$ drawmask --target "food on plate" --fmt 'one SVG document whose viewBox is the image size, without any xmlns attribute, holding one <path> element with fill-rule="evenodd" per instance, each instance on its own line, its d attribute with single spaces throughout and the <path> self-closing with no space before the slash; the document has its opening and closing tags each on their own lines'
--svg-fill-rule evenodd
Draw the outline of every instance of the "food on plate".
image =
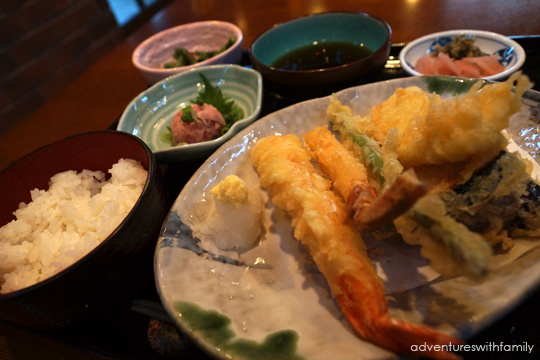
<svg viewBox="0 0 540 360">
<path fill-rule="evenodd" d="M 230 37 L 224 45 L 220 49 L 213 51 L 190 51 L 185 48 L 181 47 L 176 48 L 172 56 L 173 59 L 163 64 L 160 68 L 168 69 L 173 68 L 184 66 L 192 65 L 206 60 L 216 56 L 230 48 L 236 41 L 236 37 Z"/>
<path fill-rule="evenodd" d="M 490 163 L 477 171 L 468 181 L 442 193 L 441 197 L 445 202 L 447 212 L 470 229 L 483 235 L 486 240 L 493 245 L 500 244 L 504 250 L 513 247 L 512 237 L 517 235 L 524 236 L 537 236 L 540 225 L 539 209 L 540 203 L 539 193 L 540 187 L 526 171 L 527 166 L 518 154 L 503 151 Z"/>
<path fill-rule="evenodd" d="M 473 172 L 494 159 L 506 146 L 508 141 L 501 131 L 508 126 L 510 116 L 521 108 L 521 97 L 532 85 L 526 76 L 516 73 L 505 82 L 491 84 L 483 86 L 483 81 L 476 82 L 465 95 L 451 99 L 444 99 L 434 93 L 430 94 L 416 87 L 397 89 L 393 95 L 383 103 L 374 107 L 369 116 L 355 116 L 350 120 L 357 131 L 372 139 L 381 147 L 395 151 L 396 158 L 405 169 L 413 167 L 421 181 L 440 190 L 446 190 L 470 178 Z M 328 108 L 329 118 L 332 123 L 339 124 L 334 118 L 343 117 L 342 113 L 350 113 L 350 108 L 341 106 L 335 97 Z M 339 125 L 337 129 L 343 137 L 343 131 Z M 392 128 L 396 128 L 397 134 L 390 133 Z M 345 147 L 350 142 L 344 141 Z"/>
<path fill-rule="evenodd" d="M 183 143 L 188 144 L 196 143 L 210 140 L 221 136 L 223 128 L 226 124 L 222 114 L 213 106 L 206 103 L 202 105 L 193 104 L 181 109 L 175 116 L 171 124 L 171 129 L 172 139 L 175 145 Z"/>
<path fill-rule="evenodd" d="M 352 152 L 346 149 L 325 126 L 321 126 L 302 136 L 312 152 L 311 153 L 325 173 L 332 181 L 335 189 L 347 203 L 347 208 L 357 229 L 361 231 L 372 231 L 384 226 L 411 208 L 418 199 L 427 194 L 428 188 L 417 179 L 413 169 L 408 170 L 398 176 L 394 182 L 379 195 L 376 188 L 369 184 L 369 178 L 365 167 Z"/>
<path fill-rule="evenodd" d="M 420 354 L 411 350 L 411 345 L 418 344 L 438 345 L 461 344 L 461 340 L 415 324 L 408 324 L 389 316 L 383 282 L 378 276 L 369 258 L 360 234 L 354 227 L 347 213 L 345 202 L 331 188 L 331 182 L 318 174 L 311 162 L 311 158 L 298 136 L 290 134 L 265 137 L 258 141 L 251 153 L 252 161 L 259 174 L 261 184 L 272 191 L 272 202 L 290 214 L 294 228 L 294 236 L 304 244 L 311 254 L 316 265 L 326 278 L 333 294 L 350 323 L 362 337 L 374 343 L 400 353 L 414 355 Z M 436 358 L 453 359 L 459 358 L 450 352 L 429 350 L 421 354 Z"/>
<path fill-rule="evenodd" d="M 415 65 L 415 70 L 420 73 L 426 75 L 446 75 L 476 78 L 491 76 L 499 73 L 505 70 L 505 67 L 499 63 L 497 54 L 490 55 L 483 53 L 475 44 L 475 37 L 464 36 L 457 36 L 449 43 L 443 47 L 437 46 L 428 53 L 419 58 Z"/>
<path fill-rule="evenodd" d="M 405 242 L 411 245 L 422 245 L 421 255 L 431 261 L 430 266 L 439 273 L 448 277 L 463 276 L 476 280 L 481 280 L 489 273 L 489 263 L 494 251 L 481 235 L 470 230 L 447 214 L 445 204 L 435 193 L 420 199 L 411 210 L 394 221 L 394 226 Z"/>
<path fill-rule="evenodd" d="M 436 57 L 429 54 L 424 55 L 418 59 L 414 68 L 418 72 L 425 75 L 445 75 L 475 78 L 488 77 L 503 72 L 506 68 L 498 62 L 498 57 L 496 54 L 479 57 L 458 59 L 460 60 L 452 59 L 447 54 L 439 53 Z"/>
<path fill-rule="evenodd" d="M 358 131 L 355 124 L 356 119 L 349 108 L 342 105 L 333 94 L 331 101 L 327 111 L 327 115 L 337 131 L 341 134 L 341 140 L 344 146 L 353 152 L 359 158 L 364 160 L 365 167 L 369 170 L 368 175 L 371 175 L 371 184 L 379 189 L 379 184 L 385 183 L 385 176 L 395 177 L 402 169 L 401 165 L 399 168 L 388 173 L 388 162 L 385 170 L 383 169 L 382 150 L 380 146 L 376 141 L 365 134 Z"/>
<path fill-rule="evenodd" d="M 138 200 L 147 180 L 148 173 L 137 160 L 121 159 L 108 170 L 111 176 L 108 180 L 103 172 L 86 170 L 79 173 L 75 171 L 68 171 L 56 174 L 50 180 L 49 190 L 30 190 L 32 201 L 27 204 L 21 203 L 14 213 L 16 219 L 0 228 L 0 293 L 5 294 L 33 285 L 58 273 L 76 262 L 96 247 L 112 233 L 125 218 Z"/>
<path fill-rule="evenodd" d="M 369 117 L 353 117 L 350 107 L 342 106 L 334 95 L 327 110 L 330 121 L 341 135 L 343 146 L 349 149 L 360 160 L 367 165 L 373 163 L 374 154 L 378 154 L 377 167 L 367 166 L 372 172 L 368 175 L 371 180 L 370 185 L 356 186 L 355 191 L 341 196 L 347 200 L 348 210 L 355 226 L 360 231 L 367 231 L 379 238 L 389 237 L 396 234 L 396 226 L 408 244 L 422 245 L 422 255 L 432 261 L 432 267 L 443 274 L 449 275 L 462 274 L 475 279 L 487 275 L 491 249 L 479 235 L 473 233 L 450 217 L 434 218 L 429 209 L 419 208 L 417 200 L 427 195 L 429 189 L 416 175 L 414 168 L 405 169 L 399 161 L 397 152 L 398 132 L 396 128 L 387 128 L 387 137 L 379 136 L 384 141 L 382 146 L 375 140 L 365 133 L 360 133 L 356 121 L 369 122 Z M 334 182 L 334 186 L 339 189 L 336 180 L 353 170 L 347 164 L 335 161 L 327 161 L 328 166 L 321 166 Z M 317 149 L 319 145 L 307 135 L 303 135 L 311 149 Z M 406 212 L 416 218 L 399 217 Z M 382 194 L 377 197 L 377 189 L 382 189 Z M 373 129 L 380 131 L 385 127 Z M 436 261 L 442 257 L 445 261 Z M 391 119 L 396 120 L 392 114 Z"/>
<path fill-rule="evenodd" d="M 486 55 L 476 44 L 476 39 L 474 36 L 462 35 L 456 35 L 452 41 L 448 43 L 444 46 L 436 45 L 430 52 L 431 55 L 436 56 L 440 53 L 447 54 L 450 58 L 455 59 L 460 59 L 468 57 L 478 57 Z"/>
<path fill-rule="evenodd" d="M 211 189 L 210 193 L 214 199 L 215 209 L 211 216 L 203 226 L 201 231 L 214 240 L 218 249 L 225 250 L 246 251 L 254 246 L 260 237 L 262 230 L 262 201 L 256 192 L 250 189 L 242 179 L 235 175 L 229 175 L 222 180 L 218 185 Z M 242 230 L 237 229 L 239 224 L 242 224 Z"/>
<path fill-rule="evenodd" d="M 405 214 L 392 223 L 407 243 L 423 245 L 422 255 L 431 260 L 432 267 L 443 275 L 450 276 L 464 275 L 473 278 L 481 278 L 487 274 L 493 246 L 499 244 L 504 251 L 512 247 L 511 234 L 533 232 L 539 227 L 537 185 L 526 172 L 523 160 L 505 151 L 508 141 L 501 131 L 508 126 L 510 116 L 519 110 L 523 93 L 532 86 L 526 75 L 514 74 L 507 82 L 487 85 L 482 88 L 479 81 L 463 96 L 448 100 L 414 87 L 397 90 L 388 100 L 374 107 L 368 116 L 353 116 L 349 107 L 340 104 L 336 97 L 331 98 L 328 115 L 345 146 L 352 151 L 356 145 L 350 129 L 380 148 L 378 168 L 366 166 L 372 173 L 371 177 L 381 189 L 395 183 L 377 175 L 377 169 L 390 167 L 388 178 L 397 179 L 396 174 L 413 169 L 420 181 L 430 187 L 430 194 L 422 198 Z M 367 165 L 373 160 L 362 156 L 362 152 L 356 151 L 356 155 Z"/>
<path fill-rule="evenodd" d="M 195 100 L 191 100 L 192 104 L 178 111 L 167 130 L 161 134 L 161 140 L 174 146 L 197 143 L 212 140 L 226 133 L 234 123 L 244 118 L 244 113 L 242 109 L 238 107 L 232 99 L 223 95 L 221 90 L 218 86 L 214 87 L 206 77 L 201 72 L 200 76 L 204 85 L 204 90 L 200 92 Z"/>
<path fill-rule="evenodd" d="M 346 317 L 362 338 L 397 352 L 410 355 L 411 345 L 420 343 L 444 345 L 450 342 L 457 344 L 459 340 L 416 325 L 410 325 L 391 318 L 388 314 L 383 285 L 367 255 L 362 238 L 362 232 L 400 234 L 406 243 L 422 246 L 421 253 L 440 274 L 450 277 L 463 276 L 482 281 L 488 273 L 495 248 L 509 252 L 513 245 L 512 236 L 538 236 L 540 232 L 540 187 L 530 175 L 531 166 L 519 154 L 509 152 L 504 129 L 508 127 L 510 117 L 520 110 L 522 96 L 532 85 L 526 76 L 516 73 L 503 83 L 486 84 L 477 81 L 463 96 L 447 99 L 414 87 L 399 89 L 384 102 L 373 107 L 368 116 L 356 115 L 334 95 L 330 99 L 327 115 L 339 139 L 325 126 L 320 126 L 303 134 L 304 143 L 297 135 L 274 135 L 258 140 L 251 154 L 252 162 L 258 172 L 261 185 L 272 191 L 272 202 L 291 216 L 295 235 L 309 251 L 317 267 L 326 278 L 332 292 Z M 421 354 L 436 358 L 454 358 L 454 354 L 445 351 Z"/>
<path fill-rule="evenodd" d="M 354 190 L 358 186 L 365 188 L 371 193 L 376 191 L 369 184 L 368 172 L 365 167 L 350 151 L 345 148 L 325 126 L 320 126 L 309 132 L 303 134 L 303 138 L 313 153 L 309 153 L 318 161 L 320 167 L 323 168 L 332 180 L 334 187 L 339 194 L 346 200 Z"/>
</svg>

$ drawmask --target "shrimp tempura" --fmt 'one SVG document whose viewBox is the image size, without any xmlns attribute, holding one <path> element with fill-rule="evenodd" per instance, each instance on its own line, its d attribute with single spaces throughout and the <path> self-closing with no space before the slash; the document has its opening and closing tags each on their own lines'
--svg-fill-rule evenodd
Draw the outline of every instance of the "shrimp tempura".
<svg viewBox="0 0 540 360">
<path fill-rule="evenodd" d="M 409 169 L 396 177 L 394 182 L 387 187 L 381 194 L 377 194 L 376 189 L 368 184 L 367 170 L 354 155 L 351 151 L 345 148 L 325 126 L 320 126 L 302 136 L 312 151 L 310 153 L 318 162 L 325 173 L 332 181 L 335 189 L 347 203 L 347 209 L 353 220 L 355 227 L 360 231 L 372 231 L 391 224 L 393 220 L 410 209 L 418 199 L 427 194 L 429 189 L 417 179 L 413 169 Z"/>
<path fill-rule="evenodd" d="M 318 175 L 310 162 L 311 158 L 303 148 L 300 139 L 292 134 L 281 136 L 269 136 L 258 141 L 251 154 L 253 163 L 259 172 L 261 185 L 272 190 L 272 200 L 275 205 L 287 211 L 292 216 L 292 223 L 295 228 L 294 235 L 310 252 L 318 268 L 326 278 L 333 294 L 347 318 L 362 338 L 396 352 L 413 355 L 423 355 L 441 359 L 457 359 L 457 355 L 444 351 L 427 351 L 421 354 L 411 351 L 411 345 L 439 345 L 462 344 L 461 340 L 415 324 L 409 324 L 389 316 L 383 284 L 368 256 L 360 234 L 355 229 L 348 215 L 345 203 L 339 196 L 331 190 L 331 183 Z"/>
</svg>

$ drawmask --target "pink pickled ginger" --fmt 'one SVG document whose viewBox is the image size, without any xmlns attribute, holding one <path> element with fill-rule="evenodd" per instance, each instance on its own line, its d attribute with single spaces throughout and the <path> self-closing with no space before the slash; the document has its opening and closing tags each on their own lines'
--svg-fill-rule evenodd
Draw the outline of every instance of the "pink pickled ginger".
<svg viewBox="0 0 540 360">
<path fill-rule="evenodd" d="M 466 77 L 473 78 L 478 78 L 485 77 L 497 74 L 505 70 L 505 67 L 498 62 L 497 55 L 474 57 L 468 57 L 457 60 L 451 58 L 446 54 L 441 52 L 435 57 L 426 54 L 419 58 L 415 66 L 415 70 L 420 73 L 426 75 L 445 75 Z"/>
</svg>

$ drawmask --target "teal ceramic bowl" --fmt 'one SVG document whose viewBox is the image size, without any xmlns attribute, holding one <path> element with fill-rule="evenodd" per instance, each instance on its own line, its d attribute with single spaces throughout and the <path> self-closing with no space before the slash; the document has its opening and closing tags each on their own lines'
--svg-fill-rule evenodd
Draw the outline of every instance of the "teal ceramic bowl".
<svg viewBox="0 0 540 360">
<path fill-rule="evenodd" d="M 256 71 L 232 64 L 200 67 L 171 76 L 155 84 L 132 100 L 120 118 L 117 130 L 127 132 L 141 138 L 150 148 L 154 153 L 159 163 L 173 163 L 208 156 L 238 132 L 257 119 L 261 111 L 262 97 L 262 76 Z M 202 72 L 212 85 L 220 88 L 224 96 L 233 100 L 237 106 L 243 110 L 245 118 L 236 122 L 225 134 L 216 139 L 199 143 L 178 146 L 174 146 L 163 140 L 161 135 L 166 132 L 177 112 L 191 103 L 204 88 L 200 75 Z"/>
<path fill-rule="evenodd" d="M 328 12 L 303 17 L 279 24 L 271 28 L 255 39 L 250 48 L 250 55 L 254 68 L 261 73 L 265 81 L 265 86 L 272 85 L 315 87 L 326 87 L 332 84 L 347 83 L 360 83 L 375 78 L 383 68 L 389 55 L 391 44 L 391 27 L 383 20 L 365 13 L 351 12 Z M 283 56 L 301 48 L 318 44 L 330 44 L 332 43 L 346 43 L 369 49 L 371 53 L 361 59 L 335 66 L 310 69 L 296 69 L 276 67 L 275 62 Z"/>
</svg>

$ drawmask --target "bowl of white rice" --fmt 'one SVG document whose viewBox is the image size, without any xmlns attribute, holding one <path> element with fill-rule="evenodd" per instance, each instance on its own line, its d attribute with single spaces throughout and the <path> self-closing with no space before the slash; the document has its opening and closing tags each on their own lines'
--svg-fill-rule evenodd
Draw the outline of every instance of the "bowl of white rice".
<svg viewBox="0 0 540 360">
<path fill-rule="evenodd" d="M 149 278 L 153 278 L 152 269 L 153 248 L 166 213 L 163 180 L 152 152 L 143 141 L 129 134 L 116 131 L 100 131 L 73 136 L 46 146 L 24 157 L 0 172 L 0 292 L 0 321 L 12 324 L 40 328 L 57 328 L 82 323 L 92 316 L 99 316 L 123 307 L 129 309 L 134 285 L 141 280 L 141 270 Z"/>
</svg>

